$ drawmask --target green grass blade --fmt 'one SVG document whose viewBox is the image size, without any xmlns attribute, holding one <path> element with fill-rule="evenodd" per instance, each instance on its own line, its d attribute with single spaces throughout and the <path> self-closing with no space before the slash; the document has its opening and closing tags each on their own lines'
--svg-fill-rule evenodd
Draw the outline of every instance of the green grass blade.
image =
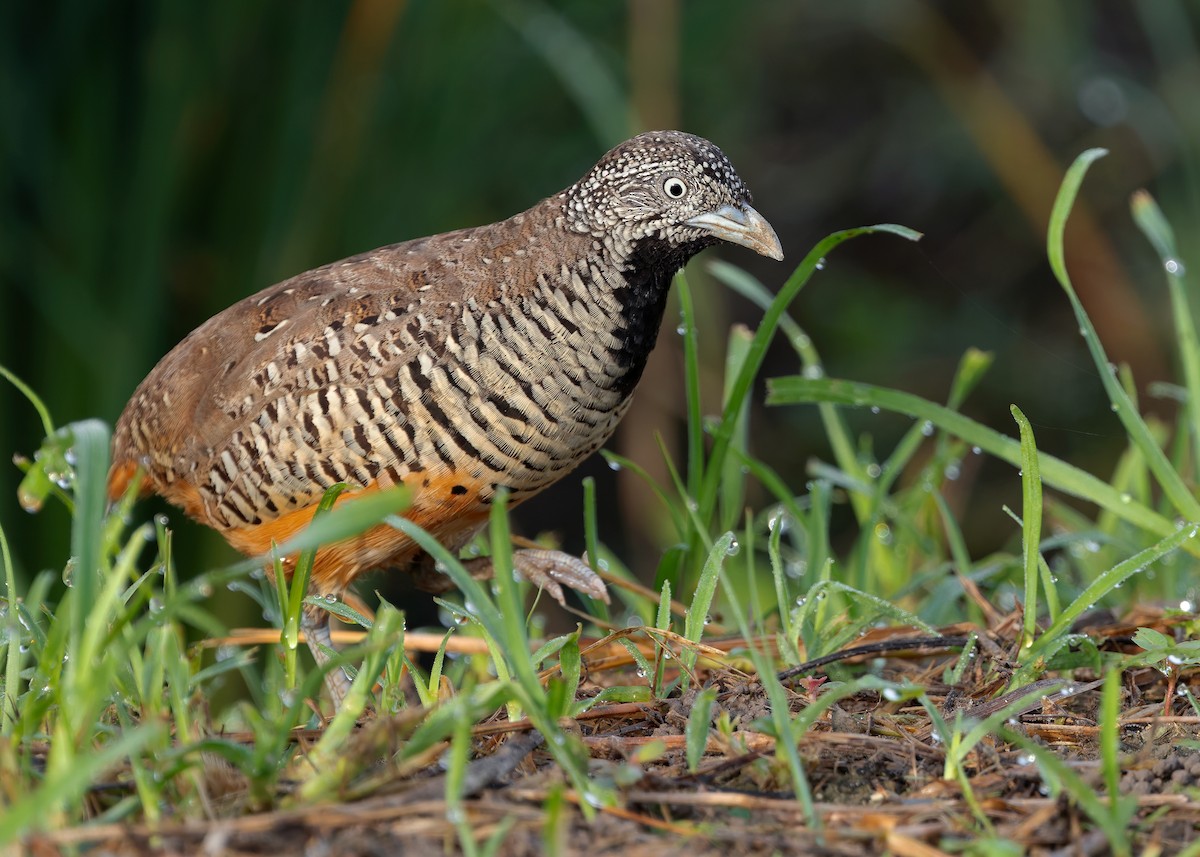
<svg viewBox="0 0 1200 857">
<path fill-rule="evenodd" d="M 684 358 L 687 446 L 687 464 L 686 483 L 688 496 L 695 497 L 703 474 L 705 445 L 703 429 L 699 354 L 695 309 L 690 288 L 684 272 L 676 275 L 676 287 L 682 319 L 683 354 Z"/>
<path fill-rule="evenodd" d="M 769 346 L 779 327 L 786 310 L 829 253 L 843 242 L 862 235 L 880 232 L 893 234 L 911 240 L 919 240 L 920 234 L 906 227 L 890 224 L 844 230 L 831 234 L 818 243 L 804 258 L 784 284 L 764 314 L 747 351 L 741 370 L 729 388 L 724 409 L 714 435 L 704 480 L 697 500 L 701 520 L 711 522 L 723 472 L 723 466 L 734 432 L 739 414 L 757 376 Z"/>
<path fill-rule="evenodd" d="M 1190 521 L 1200 522 L 1200 503 L 1191 492 L 1154 438 L 1130 397 L 1122 386 L 1073 287 L 1066 269 L 1063 239 L 1066 222 L 1085 174 L 1091 163 L 1107 153 L 1102 149 L 1091 149 L 1082 153 L 1067 171 L 1052 210 L 1048 232 L 1047 251 L 1051 268 L 1068 297 L 1113 408 L 1129 436 L 1145 457 L 1148 465 L 1171 503 L 1180 514 Z"/>
<path fill-rule="evenodd" d="M 1151 546 L 1117 564 L 1093 580 L 1073 602 L 1062 610 L 1056 619 L 1030 648 L 1027 663 L 1032 663 L 1038 657 L 1046 656 L 1049 648 L 1057 644 L 1069 631 L 1073 622 L 1086 611 L 1092 609 L 1099 600 L 1112 590 L 1154 562 L 1197 537 L 1197 524 L 1188 524 Z"/>
<path fill-rule="evenodd" d="M 37 788 L 7 807 L 6 812 L 0 815 L 0 846 L 9 844 L 25 833 L 37 829 L 51 819 L 63 808 L 77 802 L 103 773 L 162 737 L 167 729 L 163 724 L 149 723 L 125 732 L 112 742 L 77 757 L 71 766 L 49 774 Z"/>
<path fill-rule="evenodd" d="M 1180 360 L 1188 393 L 1186 407 L 1189 418 L 1189 434 L 1192 444 L 1192 463 L 1194 469 L 1200 468 L 1200 344 L 1184 280 L 1185 269 L 1177 253 L 1174 231 L 1154 200 L 1145 190 L 1132 194 L 1131 211 L 1135 222 L 1158 253 L 1166 275 Z"/>
<path fill-rule="evenodd" d="M 878 407 L 928 421 L 974 446 L 1019 468 L 1021 460 L 1020 443 L 955 411 L 906 392 L 838 379 L 813 379 L 791 376 L 768 380 L 767 405 L 782 405 L 812 402 L 830 402 L 858 407 Z M 1174 522 L 1092 475 L 1058 458 L 1039 451 L 1038 460 L 1044 484 L 1096 504 L 1120 518 L 1159 535 L 1168 535 L 1176 531 Z M 1200 544 L 1186 548 L 1193 554 L 1200 555 Z"/>
<path fill-rule="evenodd" d="M 402 485 L 380 491 L 374 491 L 347 498 L 294 536 L 278 546 L 274 553 L 280 556 L 286 556 L 310 550 L 355 536 L 378 524 L 383 523 L 385 519 L 402 511 L 410 504 L 411 491 Z M 249 570 L 260 568 L 272 559 L 271 554 L 239 562 L 235 567 Z"/>
<path fill-rule="evenodd" d="M 1039 564 L 1040 554 L 1039 550 L 1042 519 L 1042 485 L 1038 462 L 1038 454 L 1031 425 L 1025 416 L 1016 405 L 1011 405 L 1011 411 L 1019 427 L 1021 456 L 1021 472 L 1023 496 L 1022 519 L 1022 539 L 1024 566 L 1024 585 L 1025 601 L 1024 606 L 1022 651 L 1027 650 L 1036 635 L 1037 599 L 1040 571 Z"/>
<path fill-rule="evenodd" d="M 23 381 L 10 370 L 0 364 L 0 377 L 6 379 L 29 401 L 37 413 L 42 424 L 44 436 L 49 437 L 55 433 L 55 427 L 49 412 L 41 398 Z"/>
<path fill-rule="evenodd" d="M 0 564 L 3 568 L 5 612 L 4 610 L 5 656 L 4 668 L 0 676 L 0 736 L 10 736 L 15 726 L 15 718 L 9 714 L 18 710 L 17 701 L 21 687 L 20 673 L 23 659 L 22 654 L 23 650 L 21 620 L 14 568 L 8 542 L 4 531 L 0 527 Z"/>
<path fill-rule="evenodd" d="M 719 529 L 731 530 L 744 514 L 745 492 L 745 477 L 742 462 L 749 458 L 749 401 L 745 400 L 738 413 L 730 446 L 731 455 L 727 456 L 723 466 L 725 472 L 721 481 Z M 740 374 L 752 336 L 748 329 L 739 324 L 731 329 L 727 345 L 725 368 L 725 380 L 727 385 Z M 726 401 L 730 392 L 727 386 L 724 393 Z"/>
<path fill-rule="evenodd" d="M 76 461 L 75 506 L 71 537 L 71 552 L 76 564 L 76 572 L 73 576 L 73 585 L 80 609 L 72 611 L 73 626 L 72 650 L 76 652 L 83 637 L 92 606 L 96 603 L 96 595 L 100 582 L 103 523 L 107 501 L 106 492 L 110 435 L 107 426 L 98 420 L 86 420 L 68 425 Z"/>
<path fill-rule="evenodd" d="M 841 469 L 862 479 L 866 479 L 865 464 L 859 460 L 851 433 L 840 412 L 834 405 L 821 403 L 818 409 L 835 460 Z M 710 263 L 709 269 L 713 276 L 727 285 L 732 290 L 766 311 L 770 308 L 775 297 L 762 283 L 740 268 L 719 260 Z M 804 375 L 812 377 L 821 377 L 824 373 L 822 361 L 811 339 L 788 313 L 784 312 L 779 318 L 779 328 L 800 359 Z M 868 515 L 869 500 L 865 495 L 851 494 L 850 498 L 860 524 Z"/>
<path fill-rule="evenodd" d="M 717 694 L 715 688 L 707 687 L 697 693 L 692 705 L 685 728 L 685 754 L 689 773 L 695 773 L 705 753 L 709 733 L 712 707 L 716 701 Z"/>
<path fill-rule="evenodd" d="M 725 560 L 731 553 L 736 551 L 736 538 L 733 532 L 726 532 L 715 542 L 706 559 L 692 601 L 689 606 L 685 620 L 684 637 L 694 643 L 699 643 L 703 633 L 711 605 Z M 688 648 L 683 651 L 680 658 L 681 664 L 688 672 L 694 668 L 697 658 L 696 650 Z"/>
</svg>

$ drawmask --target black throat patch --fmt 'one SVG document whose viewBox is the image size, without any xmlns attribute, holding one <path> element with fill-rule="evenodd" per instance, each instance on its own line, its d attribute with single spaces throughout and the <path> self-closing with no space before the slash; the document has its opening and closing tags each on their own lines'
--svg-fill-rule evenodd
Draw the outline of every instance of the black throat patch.
<svg viewBox="0 0 1200 857">
<path fill-rule="evenodd" d="M 703 239 L 675 246 L 659 238 L 647 238 L 638 242 L 625 262 L 623 271 L 626 287 L 617 290 L 617 297 L 621 304 L 621 318 L 614 334 L 621 344 L 613 353 L 614 361 L 623 372 L 612 387 L 625 396 L 630 395 L 639 381 L 650 353 L 655 345 L 662 320 L 672 278 L 691 258 L 704 249 L 717 243 L 716 239 Z"/>
</svg>

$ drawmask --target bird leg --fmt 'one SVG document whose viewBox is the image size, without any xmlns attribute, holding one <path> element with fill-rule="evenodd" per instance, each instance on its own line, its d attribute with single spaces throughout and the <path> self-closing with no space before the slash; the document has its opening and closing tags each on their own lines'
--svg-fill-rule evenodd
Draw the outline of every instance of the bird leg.
<svg viewBox="0 0 1200 857">
<path fill-rule="evenodd" d="M 324 669 L 336 652 L 333 647 L 330 628 L 330 614 L 319 607 L 306 605 L 302 608 L 301 625 L 306 640 L 318 668 Z M 342 668 L 338 667 L 325 672 L 325 682 L 336 711 L 340 709 L 350 689 L 350 680 Z"/>
</svg>

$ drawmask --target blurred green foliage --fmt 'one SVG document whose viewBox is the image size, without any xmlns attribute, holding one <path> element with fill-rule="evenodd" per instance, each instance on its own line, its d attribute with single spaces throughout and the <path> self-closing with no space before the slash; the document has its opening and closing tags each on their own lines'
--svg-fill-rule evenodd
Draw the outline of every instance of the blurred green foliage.
<svg viewBox="0 0 1200 857">
<path fill-rule="evenodd" d="M 729 153 L 795 263 L 814 241 L 834 229 L 881 221 L 904 223 L 927 233 L 923 244 L 860 241 L 838 253 L 793 309 L 819 345 L 830 372 L 943 399 L 958 358 L 969 345 L 995 351 L 996 365 L 965 410 L 1010 433 L 1009 403 L 1017 403 L 1033 422 L 1041 448 L 1106 476 L 1123 438 L 1043 256 L 1045 226 L 1062 170 L 1081 149 L 1102 144 L 1113 154 L 1096 168 L 1067 235 L 1068 265 L 1112 358 L 1130 363 L 1141 388 L 1174 374 L 1159 340 L 1170 323 L 1160 263 L 1128 220 L 1128 195 L 1150 186 L 1181 238 L 1183 260 L 1200 274 L 1193 236 L 1200 234 L 1200 9 L 1184 0 L 1037 3 L 850 0 L 841 3 L 702 0 L 552 3 L 534 0 L 193 3 L 62 0 L 56 4 L 6 3 L 0 20 L 0 359 L 41 393 L 58 423 L 95 415 L 112 422 L 142 375 L 190 329 L 237 298 L 301 270 L 390 242 L 505 217 L 572 182 L 612 143 L 640 128 L 673 125 L 710 137 Z M 656 466 L 655 429 L 676 449 L 684 431 L 678 337 L 666 335 L 616 447 L 645 466 Z M 631 553 L 630 566 L 649 574 L 655 561 L 653 505 L 631 475 L 592 464 L 586 470 L 601 476 L 602 539 Z M 972 457 L 965 465 L 956 502 L 969 540 L 983 550 L 1012 531 L 999 505 L 1019 503 L 1020 482 L 1009 466 Z M 16 468 L 0 465 L 0 521 L 25 572 L 63 565 L 66 527 L 56 511 L 26 520 L 15 503 Z M 810 456 L 826 456 L 811 408 L 753 414 L 754 445 L 797 487 Z M 759 314 L 702 275 L 703 261 L 692 268 L 702 348 L 711 366 L 705 400 L 715 412 L 727 326 Z M 577 477 L 521 510 L 523 530 L 560 529 L 573 550 L 582 543 Z M 0 458 L 38 448 L 36 415 L 9 387 L 0 384 Z M 184 530 L 180 563 L 216 563 L 225 549 Z M 780 283 L 791 268 L 726 251 L 767 283 Z M 855 413 L 882 439 L 908 428 L 902 419 Z M 795 371 L 794 359 L 780 347 L 765 376 Z M 1165 399 L 1149 409 L 1174 413 Z"/>
</svg>

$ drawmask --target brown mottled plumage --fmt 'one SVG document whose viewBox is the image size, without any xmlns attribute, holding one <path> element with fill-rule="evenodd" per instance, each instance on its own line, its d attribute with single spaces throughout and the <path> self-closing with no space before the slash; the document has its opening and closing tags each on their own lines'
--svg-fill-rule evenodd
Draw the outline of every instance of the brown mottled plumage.
<svg viewBox="0 0 1200 857">
<path fill-rule="evenodd" d="M 750 204 L 750 194 L 721 151 L 709 141 L 676 131 L 641 134 L 611 150 L 578 183 L 505 221 L 391 245 L 301 274 L 248 297 L 205 322 L 169 353 L 140 385 L 116 425 L 109 493 L 118 498 L 141 467 L 144 491 L 157 493 L 222 534 L 238 551 L 257 556 L 305 527 L 327 487 L 339 481 L 353 486 L 344 497 L 401 483 L 414 490 L 407 515 L 454 551 L 466 544 L 486 521 L 488 504 L 500 485 L 519 503 L 563 477 L 609 438 L 626 409 L 657 335 L 671 278 L 697 252 L 720 241 L 736 242 L 776 259 L 783 257 L 777 237 Z M 323 548 L 316 556 L 311 585 L 315 593 L 339 595 L 359 573 L 378 567 L 432 572 L 430 560 L 400 531 L 381 525 L 357 538 Z M 578 560 L 554 551 L 517 551 L 518 568 L 561 600 L 560 583 L 605 598 L 603 583 Z M 308 635 L 319 658 L 328 627 L 313 620 Z"/>
</svg>

